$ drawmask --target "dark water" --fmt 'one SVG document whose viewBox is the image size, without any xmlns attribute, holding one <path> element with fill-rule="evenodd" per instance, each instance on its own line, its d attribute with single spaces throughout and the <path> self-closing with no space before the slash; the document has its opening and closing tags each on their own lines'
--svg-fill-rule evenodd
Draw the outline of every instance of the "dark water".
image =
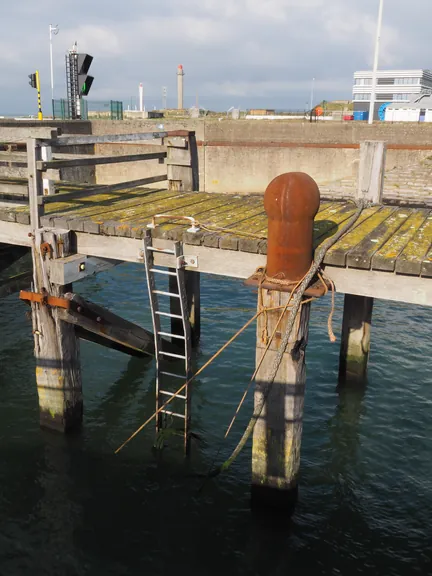
<svg viewBox="0 0 432 576">
<path fill-rule="evenodd" d="M 185 462 L 180 449 L 171 445 L 159 458 L 152 451 L 153 425 L 147 429 L 117 457 L 112 452 L 154 409 L 154 365 L 83 342 L 82 349 L 85 407 L 84 429 L 80 436 L 64 438 L 39 430 L 30 323 L 25 317 L 26 307 L 14 296 L 0 302 L 0 574 L 5 576 L 26 575 L 207 575 L 234 574 L 267 575 L 308 574 L 379 575 L 432 574 L 432 381 L 430 365 L 432 310 L 378 302 L 375 308 L 369 384 L 367 390 L 336 391 L 338 345 L 330 344 L 325 330 L 329 300 L 314 304 L 308 353 L 308 377 L 302 454 L 300 499 L 294 518 L 281 523 L 274 518 L 264 523 L 251 515 L 249 505 L 250 450 L 249 446 L 227 474 L 211 481 L 199 492 L 202 481 L 193 474 L 207 471 L 253 368 L 255 335 L 253 328 L 200 378 L 194 390 L 193 429 L 202 439 L 194 443 L 192 458 Z M 219 346 L 252 315 L 256 296 L 238 282 L 202 277 L 203 336 L 198 365 L 202 365 Z M 150 326 L 142 267 L 126 265 L 75 286 L 85 296 L 108 306 L 132 320 Z M 223 446 L 218 464 L 237 442 L 252 412 L 249 400 L 232 435 Z M 336 328 L 341 325 L 342 298 L 337 298 Z M 238 311 L 216 309 L 225 307 L 246 309 Z"/>
</svg>

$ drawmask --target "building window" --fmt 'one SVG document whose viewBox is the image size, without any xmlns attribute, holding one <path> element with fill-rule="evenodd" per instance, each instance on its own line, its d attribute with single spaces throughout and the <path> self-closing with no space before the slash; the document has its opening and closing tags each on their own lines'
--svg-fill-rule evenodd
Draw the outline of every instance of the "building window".
<svg viewBox="0 0 432 576">
<path fill-rule="evenodd" d="M 368 93 L 361 93 L 357 94 L 354 94 L 354 100 L 361 101 L 366 100 L 370 100 L 370 94 Z"/>
<path fill-rule="evenodd" d="M 379 85 L 393 85 L 395 82 L 395 78 L 378 78 L 377 83 Z"/>
<path fill-rule="evenodd" d="M 372 80 L 371 78 L 367 78 L 365 79 L 361 78 L 359 79 L 355 79 L 354 84 L 357 86 L 363 86 L 372 85 Z"/>
<path fill-rule="evenodd" d="M 393 95 L 393 100 L 396 101 L 408 101 L 411 99 L 412 95 L 410 94 L 405 94 L 399 93 Z"/>
<path fill-rule="evenodd" d="M 420 82 L 420 78 L 396 78 L 394 82 L 395 84 L 400 85 L 410 85 L 419 84 Z"/>
</svg>

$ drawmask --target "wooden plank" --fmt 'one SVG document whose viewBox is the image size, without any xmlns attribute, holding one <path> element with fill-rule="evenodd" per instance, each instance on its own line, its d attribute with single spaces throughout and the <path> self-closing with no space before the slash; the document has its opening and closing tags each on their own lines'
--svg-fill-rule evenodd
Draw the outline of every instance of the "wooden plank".
<svg viewBox="0 0 432 576">
<path fill-rule="evenodd" d="M 191 167 L 192 165 L 191 151 L 188 149 L 178 148 L 172 147 L 168 147 L 167 156 L 167 165 L 174 165 L 186 167 Z"/>
<path fill-rule="evenodd" d="M 432 246 L 431 248 L 423 260 L 421 273 L 422 277 L 428 278 L 432 278 Z"/>
<path fill-rule="evenodd" d="M 85 196 L 88 197 L 108 192 L 125 190 L 153 183 L 165 181 L 167 180 L 167 175 L 159 175 L 116 184 L 95 188 L 82 190 L 78 190 L 71 192 L 63 192 L 54 196 L 44 197 L 44 203 L 55 202 L 61 201 L 63 198 L 67 201 Z"/>
<path fill-rule="evenodd" d="M 427 218 L 429 211 L 424 209 L 420 210 L 404 209 L 397 212 L 402 221 L 402 225 L 392 237 L 377 252 L 373 257 L 372 262 L 372 269 L 393 272 L 394 272 L 397 258 Z M 407 218 L 403 214 L 408 214 Z"/>
<path fill-rule="evenodd" d="M 121 142 L 138 142 L 146 140 L 162 139 L 168 137 L 170 133 L 163 131 L 155 132 L 127 134 L 122 134 L 100 135 L 101 136 L 91 135 L 64 136 L 47 143 L 54 147 L 61 146 L 71 146 L 114 143 Z"/>
<path fill-rule="evenodd" d="M 32 240 L 30 236 L 31 232 L 30 226 L 6 221 L 0 221 L 0 238 L 0 242 L 7 244 L 26 246 L 30 247 L 32 243 Z M 0 212 L 0 220 L 1 220 L 1 210 Z"/>
<path fill-rule="evenodd" d="M 107 341 L 116 343 L 122 346 L 126 352 L 148 356 L 154 356 L 154 338 L 152 333 L 137 325 L 122 318 L 106 309 L 75 294 L 68 293 L 64 296 L 73 303 L 74 307 L 70 310 L 60 309 L 57 310 L 58 317 L 65 322 L 79 327 L 100 337 L 100 343 L 106 345 Z"/>
<path fill-rule="evenodd" d="M 347 259 L 347 266 L 355 268 L 367 269 L 371 268 L 371 262 L 374 255 L 394 234 L 402 225 L 409 215 L 409 210 L 398 210 L 362 239 L 358 245 L 352 250 L 348 252 Z"/>
<path fill-rule="evenodd" d="M 133 229 L 135 237 L 138 233 L 142 238 L 142 230 L 146 228 L 152 221 L 152 216 L 159 214 L 174 214 L 176 211 L 180 216 L 187 210 L 189 214 L 193 207 L 209 201 L 210 195 L 202 193 L 197 194 L 190 194 L 178 195 L 159 202 L 148 203 L 142 211 L 141 208 L 135 209 L 117 210 L 110 214 L 105 215 L 103 220 L 97 222 L 100 226 L 101 232 L 110 235 L 131 236 Z M 106 216 L 111 216 L 110 220 Z"/>
<path fill-rule="evenodd" d="M 378 206 L 365 209 L 352 230 L 341 239 L 328 251 L 324 261 L 327 264 L 331 264 L 339 266 L 345 266 L 347 253 L 361 242 L 362 239 L 373 230 L 387 218 L 391 215 L 395 208 L 382 208 Z"/>
<path fill-rule="evenodd" d="M 232 213 L 233 210 L 240 210 L 244 208 L 244 205 L 237 199 L 227 197 L 225 204 L 215 207 L 197 215 L 200 226 L 200 231 L 196 233 L 191 233 L 187 232 L 189 227 L 184 225 L 180 226 L 168 225 L 164 226 L 162 234 L 158 232 L 152 236 L 157 237 L 175 240 L 179 240 L 188 241 L 192 244 L 202 244 L 205 236 L 213 233 L 206 229 L 213 226 L 225 218 L 227 214 Z"/>
<path fill-rule="evenodd" d="M 45 139 L 56 139 L 61 133 L 61 129 L 54 129 L 48 126 L 26 127 L 21 125 L 17 122 L 16 126 L 10 127 L 0 126 L 0 143 L 22 143 L 26 142 L 28 138 Z"/>
<path fill-rule="evenodd" d="M 152 233 L 153 238 L 164 238 L 172 240 L 182 240 L 184 234 L 191 225 L 186 223 L 182 225 L 180 221 L 175 221 L 175 216 L 186 216 L 196 218 L 199 223 L 212 225 L 208 222 L 216 217 L 222 217 L 237 204 L 234 199 L 228 197 L 220 198 L 211 198 L 199 204 L 193 205 L 189 207 L 187 213 L 179 213 L 179 209 L 173 210 L 173 218 L 172 222 L 161 223 Z"/>
<path fill-rule="evenodd" d="M 151 152 L 153 153 L 134 154 L 128 155 L 102 156 L 90 155 L 86 158 L 83 157 L 71 159 L 53 160 L 48 162 L 40 161 L 37 166 L 39 170 L 45 171 L 49 169 L 54 169 L 69 168 L 83 166 L 92 166 L 110 164 L 124 163 L 142 161 L 153 160 L 157 159 L 160 160 L 167 157 L 167 152 Z"/>
<path fill-rule="evenodd" d="M 428 278 L 421 278 L 385 273 L 378 271 L 340 268 L 326 265 L 326 273 L 335 283 L 338 292 L 379 298 L 385 300 L 432 306 L 432 280 Z M 203 246 L 184 244 L 184 252 L 185 256 L 195 256 L 199 267 L 194 270 L 198 272 L 242 279 L 248 278 L 260 267 L 265 266 L 267 259 L 265 255 L 233 251 L 228 254 L 224 251 Z M 142 247 L 142 240 L 131 238 L 123 238 L 112 236 L 99 236 L 76 232 L 77 253 L 93 256 L 143 264 Z M 156 265 L 172 267 L 174 263 L 166 255 L 156 254 L 155 259 Z M 165 249 L 173 246 L 171 241 L 156 239 L 152 242 L 156 248 Z"/>
<path fill-rule="evenodd" d="M 395 271 L 400 274 L 415 275 L 420 276 L 423 264 L 432 245 L 432 212 L 430 212 L 428 216 L 415 235 L 406 246 L 402 252 L 398 257 L 396 261 Z"/>
<path fill-rule="evenodd" d="M 52 217 L 57 214 L 62 216 L 71 215 L 71 216 L 90 217 L 99 214 L 105 214 L 116 209 L 117 205 L 124 209 L 135 206 L 145 205 L 153 200 L 158 201 L 162 199 L 175 197 L 177 194 L 166 190 L 158 190 L 140 189 L 123 193 L 119 192 L 114 192 L 92 196 L 88 198 L 84 197 L 71 202 L 63 201 L 47 205 L 45 212 Z"/>
<path fill-rule="evenodd" d="M 353 203 L 344 203 L 333 207 L 328 210 L 318 214 L 314 222 L 314 249 L 315 249 L 328 238 L 335 234 L 344 223 L 354 214 L 356 209 Z"/>
</svg>

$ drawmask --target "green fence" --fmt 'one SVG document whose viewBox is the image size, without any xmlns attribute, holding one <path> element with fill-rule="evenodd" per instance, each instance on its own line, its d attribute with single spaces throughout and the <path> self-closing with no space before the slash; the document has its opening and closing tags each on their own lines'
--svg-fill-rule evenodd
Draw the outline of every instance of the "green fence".
<svg viewBox="0 0 432 576">
<path fill-rule="evenodd" d="M 123 103 L 119 101 L 89 101 L 85 99 L 81 99 L 81 120 L 102 119 L 123 120 Z M 53 102 L 53 118 L 63 120 L 72 120 L 72 112 L 68 100 L 64 99 L 60 99 Z"/>
</svg>

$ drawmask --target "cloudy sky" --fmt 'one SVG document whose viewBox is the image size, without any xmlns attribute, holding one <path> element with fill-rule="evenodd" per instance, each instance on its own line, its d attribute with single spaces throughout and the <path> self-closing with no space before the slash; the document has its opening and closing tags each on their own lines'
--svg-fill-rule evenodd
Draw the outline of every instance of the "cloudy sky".
<svg viewBox="0 0 432 576">
<path fill-rule="evenodd" d="M 49 24 L 59 24 L 60 32 L 54 39 L 55 97 L 65 96 L 64 55 L 76 39 L 79 51 L 95 56 L 90 72 L 96 77 L 88 100 L 118 99 L 136 105 L 139 82 L 143 82 L 148 107 L 160 106 L 162 86 L 168 86 L 168 105 L 175 105 L 176 67 L 182 63 L 185 70 L 185 105 L 194 105 L 198 93 L 200 106 L 214 109 L 261 106 L 291 109 L 304 108 L 310 97 L 312 78 L 316 77 L 315 88 L 316 101 L 349 98 L 351 94 L 352 75 L 355 70 L 371 67 L 379 0 L 72 0 L 2 0 L 0 27 L 0 114 L 32 112 L 36 94 L 28 84 L 28 74 L 39 68 L 42 81 L 42 94 L 46 107 L 50 99 L 49 58 Z M 380 65 L 386 68 L 432 68 L 432 51 L 429 37 L 432 12 L 432 0 L 385 0 L 385 8 Z"/>
</svg>

